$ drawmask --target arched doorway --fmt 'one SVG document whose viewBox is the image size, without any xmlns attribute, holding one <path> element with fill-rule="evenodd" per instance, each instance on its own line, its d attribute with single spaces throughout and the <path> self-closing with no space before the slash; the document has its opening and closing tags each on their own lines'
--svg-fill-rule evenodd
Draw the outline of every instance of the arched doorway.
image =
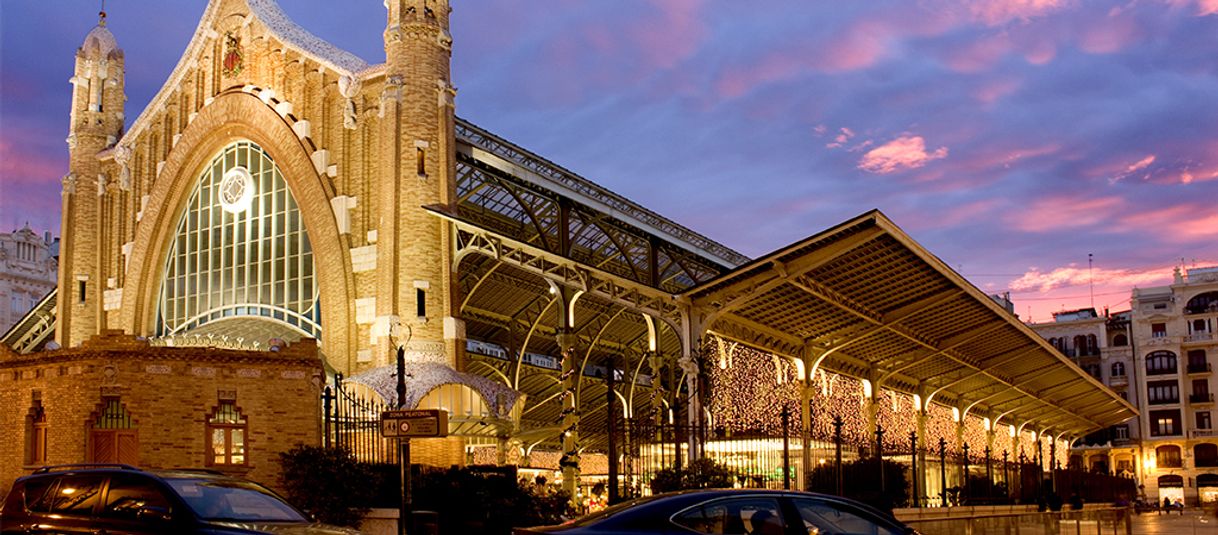
<svg viewBox="0 0 1218 535">
<path fill-rule="evenodd" d="M 1158 486 L 1159 488 L 1158 501 L 1161 506 L 1165 499 L 1170 501 L 1173 505 L 1177 502 L 1184 503 L 1184 481 L 1182 476 L 1178 475 L 1163 475 L 1158 478 Z"/>
<path fill-rule="evenodd" d="M 1198 488 L 1200 500 L 1203 504 L 1218 502 L 1218 474 L 1212 473 L 1199 474 L 1196 478 L 1196 483 Z"/>
</svg>

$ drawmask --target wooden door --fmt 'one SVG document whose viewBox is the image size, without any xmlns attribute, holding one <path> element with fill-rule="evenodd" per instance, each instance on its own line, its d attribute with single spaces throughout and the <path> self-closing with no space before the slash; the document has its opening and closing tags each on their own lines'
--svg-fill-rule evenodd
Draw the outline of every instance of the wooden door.
<svg viewBox="0 0 1218 535">
<path fill-rule="evenodd" d="M 92 429 L 90 435 L 89 454 L 88 458 L 90 462 L 101 463 L 119 463 L 137 466 L 139 462 L 139 446 L 137 430 L 131 429 Z"/>
</svg>

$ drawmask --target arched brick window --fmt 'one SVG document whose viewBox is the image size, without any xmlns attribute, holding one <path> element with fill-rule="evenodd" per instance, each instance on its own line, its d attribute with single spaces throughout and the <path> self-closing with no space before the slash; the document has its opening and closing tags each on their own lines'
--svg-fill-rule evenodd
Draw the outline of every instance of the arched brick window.
<svg viewBox="0 0 1218 535">
<path fill-rule="evenodd" d="M 243 466 L 248 463 L 247 444 L 248 427 L 246 419 L 233 400 L 224 400 L 217 405 L 207 420 L 207 435 L 208 451 L 206 464 L 210 466 Z"/>
<path fill-rule="evenodd" d="M 25 454 L 24 459 L 26 465 L 42 465 L 47 463 L 47 423 L 45 411 L 42 405 L 40 392 L 35 392 L 32 402 L 25 419 Z"/>
</svg>

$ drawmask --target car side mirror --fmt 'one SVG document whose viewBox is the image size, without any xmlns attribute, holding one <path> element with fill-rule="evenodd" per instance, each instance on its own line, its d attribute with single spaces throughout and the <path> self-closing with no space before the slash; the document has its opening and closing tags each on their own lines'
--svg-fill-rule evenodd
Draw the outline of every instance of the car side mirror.
<svg viewBox="0 0 1218 535">
<path fill-rule="evenodd" d="M 155 506 L 144 506 L 139 508 L 137 515 L 138 518 L 143 519 L 149 519 L 159 521 L 170 521 L 172 518 L 172 514 L 168 508 Z"/>
</svg>

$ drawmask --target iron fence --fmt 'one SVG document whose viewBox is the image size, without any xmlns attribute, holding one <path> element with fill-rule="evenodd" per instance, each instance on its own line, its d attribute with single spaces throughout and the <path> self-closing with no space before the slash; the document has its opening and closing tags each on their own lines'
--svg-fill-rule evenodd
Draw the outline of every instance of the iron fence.
<svg viewBox="0 0 1218 535">
<path fill-rule="evenodd" d="M 335 374 L 333 385 L 325 386 L 322 396 L 323 445 L 327 447 L 340 447 L 352 452 L 358 460 L 373 463 L 397 464 L 399 456 L 396 440 L 381 437 L 380 420 L 382 412 L 393 409 L 387 404 L 378 400 L 362 397 L 352 388 L 344 383 L 342 374 Z"/>
</svg>

